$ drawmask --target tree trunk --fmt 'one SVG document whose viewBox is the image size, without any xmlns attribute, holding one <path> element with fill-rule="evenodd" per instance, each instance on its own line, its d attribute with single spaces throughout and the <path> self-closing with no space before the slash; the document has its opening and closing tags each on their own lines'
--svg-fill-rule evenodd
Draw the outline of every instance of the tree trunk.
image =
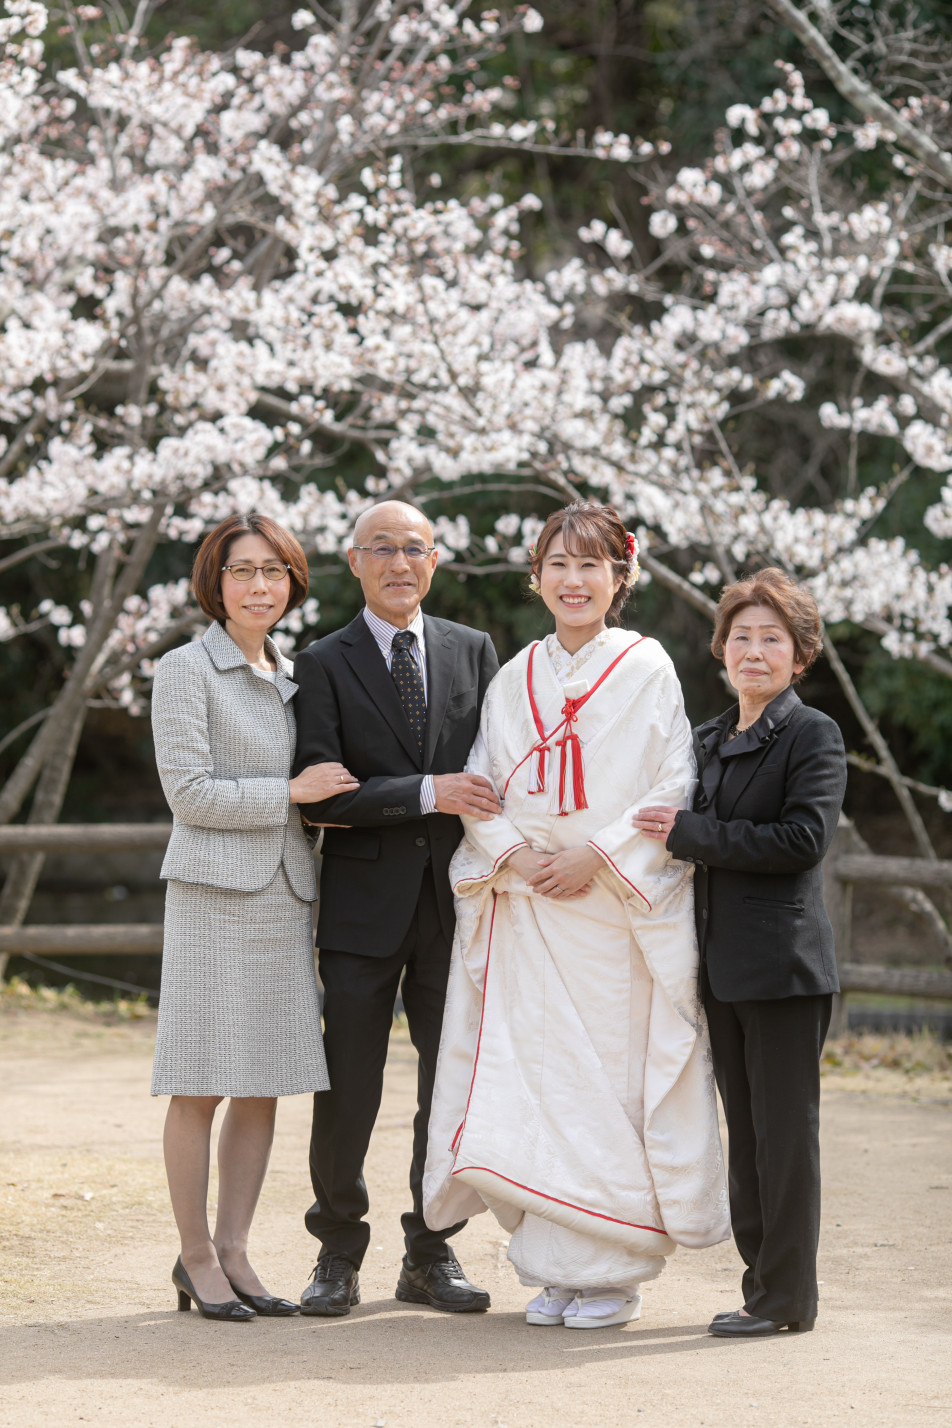
<svg viewBox="0 0 952 1428">
<path fill-rule="evenodd" d="M 39 780 L 28 820 L 30 824 L 56 823 L 63 804 L 85 719 L 85 701 L 76 712 L 67 737 L 59 742 L 45 764 Z M 45 860 L 45 853 L 17 855 L 11 862 L 0 899 L 0 926 L 20 926 L 29 909 Z M 5 972 L 8 954 L 0 953 L 0 980 Z"/>
<path fill-rule="evenodd" d="M 118 551 L 112 545 L 97 557 L 89 598 L 96 613 L 87 630 L 86 642 L 77 657 L 69 676 L 40 728 L 0 793 L 0 824 L 10 823 L 16 817 L 35 782 L 40 776 L 47 759 L 65 736 L 67 740 L 78 710 L 85 710 L 87 680 L 112 628 L 109 596 L 118 560 Z"/>
<path fill-rule="evenodd" d="M 87 700 L 98 671 L 98 660 L 127 598 L 136 590 L 157 542 L 161 523 L 168 508 L 165 502 L 158 502 L 134 541 L 128 557 L 120 568 L 120 549 L 113 543 L 97 557 L 90 593 L 93 615 L 87 627 L 87 640 L 64 687 L 35 739 L 0 796 L 0 823 L 9 823 L 16 816 L 34 781 L 38 781 L 28 821 L 32 824 L 56 823 L 62 809 L 86 715 Z M 20 926 L 27 914 L 44 861 L 44 854 L 26 854 L 12 860 L 0 899 L 0 926 Z M 8 956 L 0 953 L 0 980 L 5 973 Z"/>
</svg>

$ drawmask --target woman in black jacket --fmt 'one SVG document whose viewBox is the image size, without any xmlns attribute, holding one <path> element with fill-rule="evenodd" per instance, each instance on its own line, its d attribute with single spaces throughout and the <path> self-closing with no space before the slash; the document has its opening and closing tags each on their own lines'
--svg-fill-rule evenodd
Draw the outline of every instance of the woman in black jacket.
<svg viewBox="0 0 952 1428">
<path fill-rule="evenodd" d="M 692 811 L 658 807 L 640 809 L 633 822 L 646 836 L 663 840 L 674 857 L 696 864 L 695 891 L 702 996 L 709 1021 L 715 1072 L 729 1130 L 729 1179 L 733 1236 L 745 1264 L 743 1309 L 716 1317 L 708 1332 L 722 1337 L 754 1337 L 813 1328 L 817 1309 L 816 1256 L 820 1221 L 819 1127 L 819 1058 L 838 986 L 832 928 L 823 903 L 821 863 L 835 831 L 846 785 L 845 751 L 839 727 L 825 715 L 802 704 L 793 687 L 822 650 L 821 622 L 814 598 L 778 568 L 726 587 L 717 608 L 711 650 L 723 662 L 739 703 L 694 731 L 699 780 Z"/>
</svg>

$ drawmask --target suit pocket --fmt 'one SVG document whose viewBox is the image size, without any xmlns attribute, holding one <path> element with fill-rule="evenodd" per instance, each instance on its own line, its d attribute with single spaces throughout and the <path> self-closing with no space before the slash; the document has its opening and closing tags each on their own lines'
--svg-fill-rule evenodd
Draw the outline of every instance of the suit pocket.
<svg viewBox="0 0 952 1428">
<path fill-rule="evenodd" d="M 743 900 L 744 904 L 752 907 L 773 910 L 782 910 L 796 912 L 803 912 L 805 904 L 797 902 L 748 896 L 744 896 Z"/>
<path fill-rule="evenodd" d="M 770 775 L 784 775 L 785 764 L 775 760 L 771 762 L 762 764 L 754 771 L 753 778 L 757 778 Z"/>
<path fill-rule="evenodd" d="M 323 857 L 346 857 L 373 860 L 379 857 L 380 847 L 380 834 L 373 830 L 360 829 L 326 828 L 322 849 Z"/>
</svg>

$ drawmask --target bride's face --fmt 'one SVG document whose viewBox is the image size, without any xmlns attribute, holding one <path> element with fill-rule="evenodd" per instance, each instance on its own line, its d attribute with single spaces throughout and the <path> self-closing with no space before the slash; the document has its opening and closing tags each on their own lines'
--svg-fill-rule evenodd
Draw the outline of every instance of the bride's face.
<svg viewBox="0 0 952 1428">
<path fill-rule="evenodd" d="M 570 630 L 579 630 L 591 627 L 602 628 L 620 582 L 608 558 L 584 553 L 574 554 L 569 551 L 562 535 L 557 535 L 549 544 L 538 574 L 541 596 L 546 606 L 555 617 L 557 626 Z"/>
</svg>

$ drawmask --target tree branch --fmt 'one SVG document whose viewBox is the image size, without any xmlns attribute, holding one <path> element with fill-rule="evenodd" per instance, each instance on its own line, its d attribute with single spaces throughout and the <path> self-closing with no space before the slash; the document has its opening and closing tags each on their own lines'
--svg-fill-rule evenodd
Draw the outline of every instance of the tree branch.
<svg viewBox="0 0 952 1428">
<path fill-rule="evenodd" d="M 0 573 L 13 567 L 32 557 L 53 549 L 65 548 L 64 542 L 57 538 L 37 541 L 5 557 L 0 560 Z"/>
<path fill-rule="evenodd" d="M 713 618 L 716 608 L 716 603 L 691 583 L 646 552 L 639 555 L 639 564 L 655 578 L 660 584 L 678 595 L 706 616 Z"/>
<path fill-rule="evenodd" d="M 823 638 L 824 652 L 851 707 L 876 753 L 884 773 L 888 779 L 908 821 L 921 855 L 933 861 L 937 856 L 925 825 L 887 743 L 859 694 L 828 633 L 824 629 Z"/>
<path fill-rule="evenodd" d="M 840 94 L 865 118 L 870 117 L 880 122 L 945 185 L 952 186 L 952 160 L 928 134 L 905 119 L 890 105 L 878 95 L 864 79 L 856 74 L 841 60 L 821 33 L 791 0 L 768 0 L 768 4 L 801 41 L 817 61 Z"/>
</svg>

